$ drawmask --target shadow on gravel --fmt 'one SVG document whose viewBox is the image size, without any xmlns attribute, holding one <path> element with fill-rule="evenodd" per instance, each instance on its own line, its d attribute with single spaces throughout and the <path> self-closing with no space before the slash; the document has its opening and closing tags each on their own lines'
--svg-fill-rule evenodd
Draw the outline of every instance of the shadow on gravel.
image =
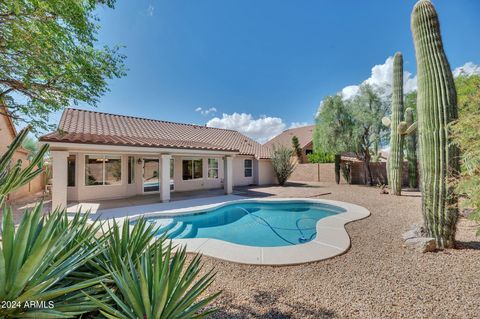
<svg viewBox="0 0 480 319">
<path fill-rule="evenodd" d="M 309 318 L 328 319 L 336 317 L 333 311 L 325 309 L 314 309 L 311 305 L 303 304 L 296 302 L 287 302 L 279 300 L 283 290 L 269 291 L 264 291 L 254 290 L 251 302 L 245 302 L 243 305 L 233 304 L 231 298 L 227 295 L 223 295 L 221 303 L 217 305 L 219 311 L 208 317 L 214 319 L 221 318 L 244 319 L 251 318 L 280 319 Z M 282 311 L 277 308 L 289 308 Z"/>
<path fill-rule="evenodd" d="M 470 250 L 480 250 L 480 241 L 457 241 L 456 243 L 457 249 Z"/>
</svg>

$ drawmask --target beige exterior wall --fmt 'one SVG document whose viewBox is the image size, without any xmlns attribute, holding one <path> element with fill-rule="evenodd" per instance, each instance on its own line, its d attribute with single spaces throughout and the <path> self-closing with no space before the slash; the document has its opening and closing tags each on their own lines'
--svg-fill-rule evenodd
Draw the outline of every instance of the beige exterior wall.
<svg viewBox="0 0 480 319">
<path fill-rule="evenodd" d="M 268 185 L 277 184 L 277 180 L 275 175 L 271 161 L 272 160 L 265 159 L 255 160 L 254 166 L 256 169 L 254 167 L 254 173 L 255 179 L 254 183 L 257 185 Z"/>
<path fill-rule="evenodd" d="M 254 158 L 250 156 L 235 156 L 233 159 L 233 176 L 234 186 L 243 186 L 250 185 L 254 184 L 255 168 L 255 166 L 253 162 L 255 162 Z M 245 177 L 245 169 L 244 165 L 245 159 L 250 159 L 253 161 L 252 164 L 252 176 L 250 177 Z"/>
<path fill-rule="evenodd" d="M 160 155 L 146 155 L 134 154 L 122 155 L 121 172 L 121 181 L 120 185 L 104 185 L 94 186 L 85 184 L 85 155 L 92 154 L 103 154 L 108 155 L 113 153 L 97 151 L 93 152 L 71 152 L 70 154 L 76 156 L 76 178 L 74 187 L 68 187 L 67 194 L 68 201 L 84 201 L 119 198 L 129 197 L 143 194 L 143 165 L 138 163 L 138 158 L 160 158 Z M 224 157 L 219 155 L 184 156 L 178 155 L 172 155 L 174 166 L 174 191 L 178 192 L 196 190 L 222 188 L 224 177 Z M 244 177 L 244 159 L 251 159 L 256 162 L 253 157 L 238 156 L 233 158 L 233 185 L 236 186 L 253 184 L 256 170 L 254 166 L 252 177 Z M 183 180 L 182 175 L 182 161 L 185 159 L 202 159 L 203 165 L 203 176 L 201 179 Z M 208 158 L 213 158 L 218 159 L 218 179 L 213 179 L 208 178 Z M 265 167 L 270 170 L 261 173 L 260 182 L 267 184 L 272 184 L 271 164 L 268 164 L 269 160 L 262 160 L 261 168 Z M 135 176 L 134 183 L 128 184 L 128 156 L 134 156 L 135 160 Z"/>
</svg>

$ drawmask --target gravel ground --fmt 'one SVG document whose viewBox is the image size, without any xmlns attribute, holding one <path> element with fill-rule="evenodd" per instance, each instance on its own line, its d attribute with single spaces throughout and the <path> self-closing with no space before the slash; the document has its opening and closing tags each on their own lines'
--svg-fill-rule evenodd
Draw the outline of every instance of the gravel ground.
<svg viewBox="0 0 480 319">
<path fill-rule="evenodd" d="M 215 304 L 220 310 L 210 318 L 480 318 L 480 239 L 474 237 L 475 229 L 470 221 L 460 220 L 458 233 L 459 249 L 433 253 L 420 254 L 403 248 L 401 235 L 412 223 L 421 223 L 420 194 L 415 192 L 406 193 L 401 197 L 380 194 L 379 189 L 360 186 L 316 184 L 294 185 L 287 187 L 254 188 L 254 196 L 270 195 L 284 197 L 315 197 L 339 200 L 354 203 L 368 208 L 372 215 L 366 219 L 350 223 L 346 227 L 352 241 L 352 248 L 343 255 L 331 259 L 303 265 L 280 267 L 241 265 L 204 257 L 205 269 L 215 268 L 217 275 L 210 291 L 224 291 Z M 318 196 L 323 193 L 331 194 Z"/>
</svg>

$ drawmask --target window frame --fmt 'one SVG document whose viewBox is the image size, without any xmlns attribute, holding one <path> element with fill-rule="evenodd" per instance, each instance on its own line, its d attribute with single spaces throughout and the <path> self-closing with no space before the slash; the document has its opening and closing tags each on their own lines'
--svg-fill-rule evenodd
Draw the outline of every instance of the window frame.
<svg viewBox="0 0 480 319">
<path fill-rule="evenodd" d="M 213 180 L 218 180 L 219 178 L 219 159 L 217 158 L 208 158 L 207 161 L 207 178 Z M 216 177 L 210 177 L 210 172 L 211 170 L 216 171 Z M 216 167 L 211 167 L 210 164 L 210 160 L 212 160 L 216 162 Z"/>
<path fill-rule="evenodd" d="M 99 187 L 120 186 L 124 183 L 123 182 L 124 175 L 122 171 L 122 163 L 123 157 L 122 155 L 110 154 L 98 154 L 93 153 L 89 154 L 84 154 L 84 186 L 87 187 L 95 186 Z M 88 164 L 87 157 L 103 158 L 102 165 L 102 184 L 99 184 L 91 185 L 87 183 L 87 174 Z M 105 160 L 107 156 L 110 156 L 120 160 L 120 178 L 119 183 L 115 184 L 105 184 L 106 174 L 106 164 L 105 166 L 106 161 Z"/>
<path fill-rule="evenodd" d="M 253 160 L 251 159 L 244 159 L 244 177 L 247 178 L 253 177 Z M 246 165 L 247 161 L 250 162 L 250 167 L 246 167 L 248 166 Z M 246 172 L 249 171 L 250 171 L 250 175 L 247 176 Z"/>
<path fill-rule="evenodd" d="M 186 158 L 188 159 L 183 158 L 182 161 L 182 181 L 189 181 L 200 180 L 204 178 L 203 175 L 203 158 Z M 184 162 L 191 162 L 192 167 L 191 178 L 187 179 L 184 178 L 185 174 L 184 173 Z M 195 177 L 195 161 L 200 161 L 201 163 L 201 171 L 200 169 L 201 176 L 196 178 Z"/>
<path fill-rule="evenodd" d="M 76 187 L 77 185 L 77 175 L 76 177 L 77 171 L 77 158 L 76 154 L 69 154 L 69 156 L 67 158 L 67 187 Z M 69 167 L 70 169 L 71 158 L 73 158 L 73 164 L 74 162 L 73 169 L 73 177 L 72 182 L 73 180 L 73 185 L 69 185 L 71 180 L 70 177 L 70 172 Z"/>
<path fill-rule="evenodd" d="M 135 174 L 135 157 L 133 156 L 128 156 L 127 161 L 127 184 L 131 185 L 136 183 Z"/>
</svg>

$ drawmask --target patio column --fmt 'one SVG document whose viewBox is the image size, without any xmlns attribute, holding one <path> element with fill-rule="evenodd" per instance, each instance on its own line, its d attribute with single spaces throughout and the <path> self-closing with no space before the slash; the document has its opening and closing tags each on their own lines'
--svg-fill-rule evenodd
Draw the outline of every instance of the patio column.
<svg viewBox="0 0 480 319">
<path fill-rule="evenodd" d="M 231 194 L 233 191 L 233 157 L 229 156 L 225 156 L 224 159 L 224 188 L 225 194 Z"/>
<path fill-rule="evenodd" d="M 70 154 L 66 151 L 51 151 L 52 161 L 52 209 L 59 208 L 66 208 L 67 206 L 67 159 Z"/>
<path fill-rule="evenodd" d="M 160 197 L 162 202 L 169 202 L 170 200 L 170 165 L 171 155 L 163 154 L 160 158 L 161 165 L 160 184 Z"/>
</svg>

